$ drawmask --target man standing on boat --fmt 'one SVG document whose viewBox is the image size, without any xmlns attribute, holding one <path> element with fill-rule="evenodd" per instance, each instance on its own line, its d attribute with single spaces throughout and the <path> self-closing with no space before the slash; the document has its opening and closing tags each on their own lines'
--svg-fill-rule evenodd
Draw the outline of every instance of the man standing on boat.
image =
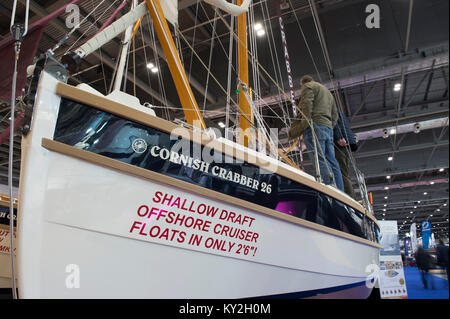
<svg viewBox="0 0 450 319">
<path fill-rule="evenodd" d="M 301 94 L 301 99 L 298 107 L 300 112 L 289 131 L 289 139 L 294 139 L 300 137 L 303 133 L 303 139 L 308 150 L 314 152 L 314 133 L 316 137 L 319 166 L 322 179 L 325 184 L 331 184 L 331 177 L 333 177 L 337 188 L 344 191 L 344 186 L 342 176 L 339 165 L 335 157 L 333 130 L 338 120 L 338 115 L 336 103 L 334 98 L 330 91 L 323 85 L 313 80 L 312 76 L 306 75 L 301 78 L 302 91 Z M 314 132 L 309 125 L 312 121 Z"/>
<path fill-rule="evenodd" d="M 339 118 L 333 132 L 334 133 L 335 149 L 335 157 L 339 164 L 343 180 L 345 193 L 352 197 L 352 198 L 356 200 L 356 195 L 354 191 L 350 176 L 349 167 L 350 169 L 350 152 L 353 152 L 357 150 L 357 142 L 355 134 L 351 130 L 350 124 L 347 118 L 343 113 L 338 110 Z"/>
</svg>

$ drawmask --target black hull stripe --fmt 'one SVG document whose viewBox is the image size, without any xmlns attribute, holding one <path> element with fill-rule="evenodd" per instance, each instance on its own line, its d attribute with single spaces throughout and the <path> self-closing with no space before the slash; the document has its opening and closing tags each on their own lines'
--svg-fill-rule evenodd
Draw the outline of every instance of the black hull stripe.
<svg viewBox="0 0 450 319">
<path fill-rule="evenodd" d="M 364 281 L 351 284 L 320 289 L 315 290 L 303 291 L 288 293 L 281 294 L 271 295 L 257 297 L 253 297 L 250 299 L 301 299 L 314 297 L 318 295 L 324 295 L 341 291 L 361 286 L 367 283 Z"/>
</svg>

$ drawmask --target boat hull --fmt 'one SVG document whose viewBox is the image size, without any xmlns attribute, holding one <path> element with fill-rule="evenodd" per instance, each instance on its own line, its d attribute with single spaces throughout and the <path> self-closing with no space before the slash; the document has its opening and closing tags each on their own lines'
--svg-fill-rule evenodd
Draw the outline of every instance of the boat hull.
<svg viewBox="0 0 450 319">
<path fill-rule="evenodd" d="M 60 99 L 55 93 L 55 80 L 45 73 L 40 86 L 30 135 L 23 142 L 23 160 L 19 193 L 18 248 L 18 281 L 19 293 L 22 298 L 112 298 L 215 299 L 268 297 L 293 298 L 323 297 L 329 293 L 331 297 L 366 298 L 372 289 L 364 284 L 368 276 L 367 266 L 378 263 L 379 247 L 318 228 L 261 213 L 251 204 L 248 208 L 218 199 L 213 191 L 201 193 L 166 183 L 164 177 L 157 179 L 131 174 L 83 158 L 83 150 L 77 158 L 43 146 L 42 139 L 53 139 Z"/>
</svg>

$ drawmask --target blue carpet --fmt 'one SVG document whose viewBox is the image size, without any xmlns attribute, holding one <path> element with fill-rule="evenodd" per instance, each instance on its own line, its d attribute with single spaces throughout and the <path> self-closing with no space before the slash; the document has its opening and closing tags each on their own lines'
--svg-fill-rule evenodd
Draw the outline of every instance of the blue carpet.
<svg viewBox="0 0 450 319">
<path fill-rule="evenodd" d="M 404 270 L 408 296 L 409 299 L 449 299 L 449 286 L 447 280 L 430 274 L 428 276 L 428 289 L 423 288 L 423 284 L 421 278 L 419 270 L 415 267 L 410 267 L 404 267 Z M 431 280 L 433 280 L 435 290 L 431 289 Z"/>
</svg>

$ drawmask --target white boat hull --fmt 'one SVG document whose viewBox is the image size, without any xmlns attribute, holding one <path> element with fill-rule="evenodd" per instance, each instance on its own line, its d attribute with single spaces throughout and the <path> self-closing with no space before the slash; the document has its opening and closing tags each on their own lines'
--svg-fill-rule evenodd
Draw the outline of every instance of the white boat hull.
<svg viewBox="0 0 450 319">
<path fill-rule="evenodd" d="M 42 138 L 52 139 L 58 113 L 59 97 L 54 94 L 55 80 L 46 73 L 41 81 L 30 135 L 23 142 L 23 157 L 19 196 L 18 249 L 18 285 L 20 298 L 127 298 L 198 299 L 272 297 L 298 298 L 303 297 L 319 297 L 326 294 L 333 297 L 366 298 L 372 290 L 365 286 L 367 265 L 378 264 L 379 251 L 377 247 L 269 216 L 256 211 L 167 185 L 163 180 L 157 182 L 48 150 L 42 147 Z M 204 222 L 195 229 L 168 222 L 169 211 Z M 237 227 L 246 231 L 247 240 L 214 233 L 224 226 Z M 167 194 L 180 199 L 181 205 L 169 207 L 157 201 Z M 242 216 L 241 223 L 220 218 L 223 211 L 235 213 Z M 167 211 L 158 221 L 157 215 L 147 216 L 143 205 L 158 212 L 166 207 Z M 217 214 L 213 217 L 200 212 L 204 207 L 217 208 Z M 193 234 L 203 238 L 198 244 L 190 243 Z M 250 247 L 238 250 L 239 244 Z M 169 233 L 163 235 L 165 228 L 171 229 Z M 205 230 L 207 220 L 211 226 Z M 215 242 L 222 245 L 210 247 Z"/>
</svg>

